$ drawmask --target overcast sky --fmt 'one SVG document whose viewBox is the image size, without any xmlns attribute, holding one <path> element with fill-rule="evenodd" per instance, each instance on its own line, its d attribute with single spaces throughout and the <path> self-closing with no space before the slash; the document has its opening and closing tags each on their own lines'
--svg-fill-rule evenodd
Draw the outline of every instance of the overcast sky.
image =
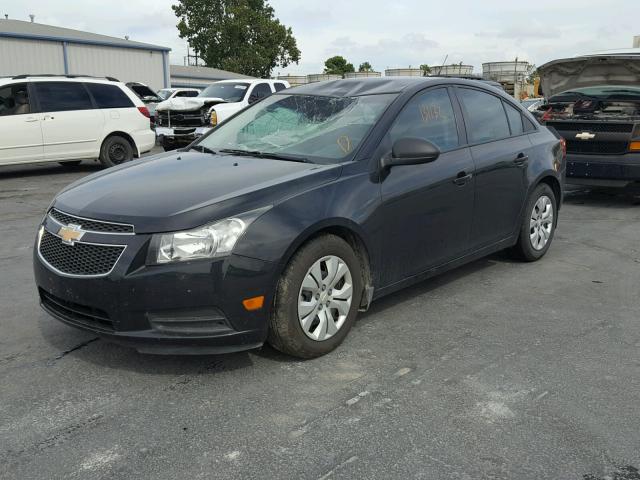
<svg viewBox="0 0 640 480">
<path fill-rule="evenodd" d="M 277 16 L 284 24 L 292 28 L 302 54 L 301 62 L 286 69 L 276 69 L 274 73 L 308 74 L 321 72 L 325 58 L 338 54 L 343 55 L 357 67 L 362 61 L 369 61 L 377 71 L 396 67 L 419 66 L 422 62 L 437 66 L 448 56 L 447 63 L 474 64 L 476 73 L 480 73 L 482 62 L 519 59 L 540 65 L 548 60 L 601 50 L 631 47 L 633 35 L 640 35 L 640 0 L 536 0 L 528 2 L 510 2 L 490 0 L 460 0 L 438 1 L 414 0 L 270 0 Z M 8 14 L 11 18 L 28 20 L 28 14 L 35 13 L 37 22 L 121 37 L 128 35 L 134 40 L 172 47 L 171 63 L 182 65 L 187 43 L 178 37 L 175 17 L 171 8 L 172 0 L 1 0 L 0 14 Z"/>
</svg>

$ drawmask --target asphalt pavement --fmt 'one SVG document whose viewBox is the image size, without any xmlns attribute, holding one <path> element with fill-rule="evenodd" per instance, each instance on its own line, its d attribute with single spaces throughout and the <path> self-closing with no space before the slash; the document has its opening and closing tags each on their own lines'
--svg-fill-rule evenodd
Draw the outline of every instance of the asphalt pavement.
<svg viewBox="0 0 640 480">
<path fill-rule="evenodd" d="M 270 479 L 640 479 L 636 467 L 640 467 L 640 205 L 632 196 L 612 191 L 572 190 L 562 210 L 554 243 L 542 262 L 521 264 L 502 252 L 380 300 L 360 318 L 342 346 L 328 356 L 306 362 L 289 358 L 269 348 L 234 355 L 190 357 L 142 355 L 59 323 L 39 309 L 32 271 L 32 246 L 37 226 L 54 194 L 68 183 L 98 169 L 93 162 L 70 168 L 54 165 L 0 168 L 0 479 Z"/>
</svg>

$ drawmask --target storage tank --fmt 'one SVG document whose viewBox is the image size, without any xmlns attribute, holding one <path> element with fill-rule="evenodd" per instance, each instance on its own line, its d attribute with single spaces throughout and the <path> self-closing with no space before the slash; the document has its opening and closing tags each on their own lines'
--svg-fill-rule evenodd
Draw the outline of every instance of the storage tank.
<svg viewBox="0 0 640 480">
<path fill-rule="evenodd" d="M 342 75 L 332 74 L 311 74 L 307 75 L 307 82 L 310 83 L 320 82 L 322 81 L 337 80 L 342 79 Z"/>
<path fill-rule="evenodd" d="M 283 80 L 288 82 L 291 86 L 292 87 L 302 85 L 308 83 L 307 76 L 303 75 L 280 75 L 276 78 L 279 80 Z"/>
<path fill-rule="evenodd" d="M 473 65 L 451 64 L 450 65 L 436 66 L 431 66 L 429 75 L 434 76 L 469 76 L 473 74 Z"/>
<path fill-rule="evenodd" d="M 483 78 L 500 82 L 509 82 L 513 83 L 516 80 L 521 81 L 529 72 L 531 68 L 530 64 L 526 61 L 506 61 L 502 62 L 490 62 L 482 64 L 483 70 Z"/>
<path fill-rule="evenodd" d="M 345 73 L 344 79 L 345 78 L 355 78 L 376 77 L 381 77 L 381 72 L 369 71 L 365 72 L 351 72 Z"/>
<path fill-rule="evenodd" d="M 385 76 L 422 76 L 424 75 L 422 70 L 418 68 L 398 68 L 394 69 L 385 69 Z"/>
</svg>

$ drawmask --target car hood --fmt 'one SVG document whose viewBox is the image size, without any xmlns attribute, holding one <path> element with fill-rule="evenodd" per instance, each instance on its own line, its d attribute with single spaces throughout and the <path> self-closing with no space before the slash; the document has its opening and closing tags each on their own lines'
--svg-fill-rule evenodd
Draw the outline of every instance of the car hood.
<svg viewBox="0 0 640 480">
<path fill-rule="evenodd" d="M 190 229 L 218 219 L 271 205 L 321 184 L 329 182 L 339 177 L 341 165 L 321 165 L 259 158 L 204 154 L 197 152 L 177 152 L 173 151 L 136 161 L 88 176 L 70 185 L 57 195 L 52 206 L 64 212 L 81 217 L 133 224 L 137 233 L 152 233 Z"/>
<path fill-rule="evenodd" d="M 162 102 L 158 104 L 157 109 L 159 111 L 164 111 L 168 110 L 175 111 L 189 111 L 198 110 L 205 105 L 213 105 L 221 103 L 225 103 L 225 100 L 221 98 L 207 97 L 176 97 Z"/>
<path fill-rule="evenodd" d="M 562 92 L 579 88 L 608 85 L 635 86 L 640 85 L 640 55 L 596 55 L 555 60 L 539 67 L 541 88 L 544 94 L 548 98 Z"/>
</svg>

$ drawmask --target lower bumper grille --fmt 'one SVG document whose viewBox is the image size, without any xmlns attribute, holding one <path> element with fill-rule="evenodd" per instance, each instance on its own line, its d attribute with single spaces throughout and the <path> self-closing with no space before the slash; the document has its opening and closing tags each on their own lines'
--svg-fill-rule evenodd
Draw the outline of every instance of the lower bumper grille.
<svg viewBox="0 0 640 480">
<path fill-rule="evenodd" d="M 628 142 L 590 142 L 567 140 L 567 153 L 588 154 L 624 154 L 627 150 L 628 146 Z"/>
<path fill-rule="evenodd" d="M 120 246 L 93 244 L 77 242 L 73 245 L 65 245 L 60 238 L 44 230 L 38 246 L 40 256 L 51 267 L 64 274 L 83 276 L 103 276 L 110 273 L 126 247 Z"/>
<path fill-rule="evenodd" d="M 106 312 L 95 308 L 82 305 L 76 303 L 61 299 L 45 292 L 44 290 L 40 289 L 40 297 L 42 305 L 45 309 L 58 316 L 73 323 L 108 332 L 114 331 L 113 323 Z"/>
</svg>

